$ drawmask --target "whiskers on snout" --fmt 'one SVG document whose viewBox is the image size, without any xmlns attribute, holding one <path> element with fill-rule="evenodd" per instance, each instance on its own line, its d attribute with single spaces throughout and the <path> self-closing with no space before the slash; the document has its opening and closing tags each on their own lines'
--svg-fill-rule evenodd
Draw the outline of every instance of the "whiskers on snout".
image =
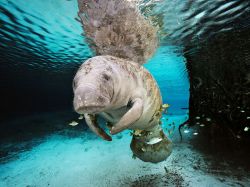
<svg viewBox="0 0 250 187">
<path fill-rule="evenodd" d="M 90 114 L 97 113 L 101 112 L 105 107 L 106 106 L 80 106 L 82 107 L 75 108 L 75 111 L 80 114 L 84 114 L 86 113 Z"/>
<path fill-rule="evenodd" d="M 91 98 L 85 99 L 81 99 L 83 98 L 79 95 L 77 95 L 74 97 L 74 101 L 73 103 L 74 109 L 77 113 L 81 114 L 88 113 L 97 113 L 102 111 L 106 106 L 106 102 L 105 102 L 107 99 L 103 97 L 95 97 L 95 99 Z"/>
</svg>

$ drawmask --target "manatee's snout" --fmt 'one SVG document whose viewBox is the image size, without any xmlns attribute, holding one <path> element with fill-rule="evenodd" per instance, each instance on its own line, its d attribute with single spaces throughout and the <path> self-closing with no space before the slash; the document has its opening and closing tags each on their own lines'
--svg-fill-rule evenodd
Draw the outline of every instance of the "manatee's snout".
<svg viewBox="0 0 250 187">
<path fill-rule="evenodd" d="M 102 111 L 105 107 L 109 101 L 109 100 L 107 97 L 103 96 L 101 92 L 93 85 L 84 85 L 77 87 L 74 92 L 74 100 L 73 102 L 74 108 L 76 112 L 81 114 L 88 113 L 94 113 Z"/>
</svg>

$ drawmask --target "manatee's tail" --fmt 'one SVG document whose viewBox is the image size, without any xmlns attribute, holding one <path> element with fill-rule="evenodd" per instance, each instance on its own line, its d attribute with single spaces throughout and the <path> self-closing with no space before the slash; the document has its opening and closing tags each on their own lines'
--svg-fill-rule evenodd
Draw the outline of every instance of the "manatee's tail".
<svg viewBox="0 0 250 187">
<path fill-rule="evenodd" d="M 149 20 L 145 19 L 140 13 L 138 9 L 132 1 L 124 0 L 78 0 L 79 11 L 78 14 L 81 20 L 82 26 L 83 24 L 84 33 L 88 40 L 92 49 L 94 49 L 97 55 L 110 55 L 130 60 L 142 64 L 146 62 L 146 60 L 152 56 L 156 49 L 158 44 L 157 33 L 157 29 L 150 24 Z"/>
</svg>

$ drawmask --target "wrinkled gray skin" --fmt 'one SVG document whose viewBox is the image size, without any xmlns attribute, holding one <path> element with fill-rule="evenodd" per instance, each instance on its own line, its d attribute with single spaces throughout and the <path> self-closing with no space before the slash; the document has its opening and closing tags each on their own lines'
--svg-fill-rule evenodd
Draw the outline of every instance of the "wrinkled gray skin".
<svg viewBox="0 0 250 187">
<path fill-rule="evenodd" d="M 135 156 L 144 161 L 156 163 L 165 160 L 171 153 L 172 145 L 163 132 L 161 127 L 159 125 L 160 122 L 162 101 L 159 89 L 154 79 L 147 70 L 137 63 L 123 59 L 111 56 L 97 56 L 87 60 L 84 64 L 82 64 L 75 76 L 73 84 L 74 96 L 74 110 L 80 114 L 84 114 L 86 122 L 92 131 L 105 140 L 111 141 L 113 139 L 97 124 L 97 115 L 101 115 L 109 123 L 110 133 L 115 134 L 127 129 L 137 130 L 135 132 L 130 146 Z M 161 140 L 153 143 L 155 139 Z"/>
<path fill-rule="evenodd" d="M 115 134 L 127 128 L 132 129 L 148 130 L 160 123 L 159 122 L 160 116 L 153 116 L 161 109 L 162 101 L 158 86 L 153 78 L 147 70 L 138 64 L 130 61 L 110 56 L 97 56 L 87 60 L 82 65 L 75 76 L 73 84 L 74 96 L 74 102 L 73 102 L 75 111 L 80 114 L 84 114 L 85 119 L 90 128 L 99 136 L 106 140 L 111 140 L 111 137 L 102 130 L 96 122 L 96 115 L 100 115 L 113 125 L 110 130 L 110 134 Z"/>
<path fill-rule="evenodd" d="M 97 116 L 100 115 L 106 119 L 111 134 L 115 134 L 127 129 L 131 129 L 135 130 L 131 144 L 131 148 L 134 154 L 142 160 L 155 163 L 165 160 L 169 155 L 171 151 L 170 142 L 165 135 L 159 125 L 161 114 L 162 98 L 156 82 L 149 72 L 142 66 L 154 53 L 158 45 L 157 28 L 151 25 L 150 21 L 142 16 L 136 2 L 124 0 L 101 0 L 97 1 L 89 0 L 78 0 L 78 4 L 79 10 L 78 15 L 84 29 L 84 34 L 89 40 L 90 47 L 94 50 L 97 55 L 104 55 L 93 57 L 82 64 L 74 79 L 74 108 L 79 114 L 83 114 L 88 125 L 97 135 L 106 140 L 110 141 L 113 139 L 97 124 Z"/>
</svg>

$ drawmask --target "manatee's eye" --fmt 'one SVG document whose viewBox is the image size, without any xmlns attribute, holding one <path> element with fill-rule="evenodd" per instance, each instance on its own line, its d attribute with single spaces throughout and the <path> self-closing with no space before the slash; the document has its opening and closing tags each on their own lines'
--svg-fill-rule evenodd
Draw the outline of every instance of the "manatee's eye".
<svg viewBox="0 0 250 187">
<path fill-rule="evenodd" d="M 99 96 L 97 99 L 98 102 L 102 103 L 106 100 L 101 96 Z"/>
<path fill-rule="evenodd" d="M 107 81 L 110 80 L 110 76 L 104 73 L 103 75 L 102 73 L 103 78 Z"/>
</svg>

